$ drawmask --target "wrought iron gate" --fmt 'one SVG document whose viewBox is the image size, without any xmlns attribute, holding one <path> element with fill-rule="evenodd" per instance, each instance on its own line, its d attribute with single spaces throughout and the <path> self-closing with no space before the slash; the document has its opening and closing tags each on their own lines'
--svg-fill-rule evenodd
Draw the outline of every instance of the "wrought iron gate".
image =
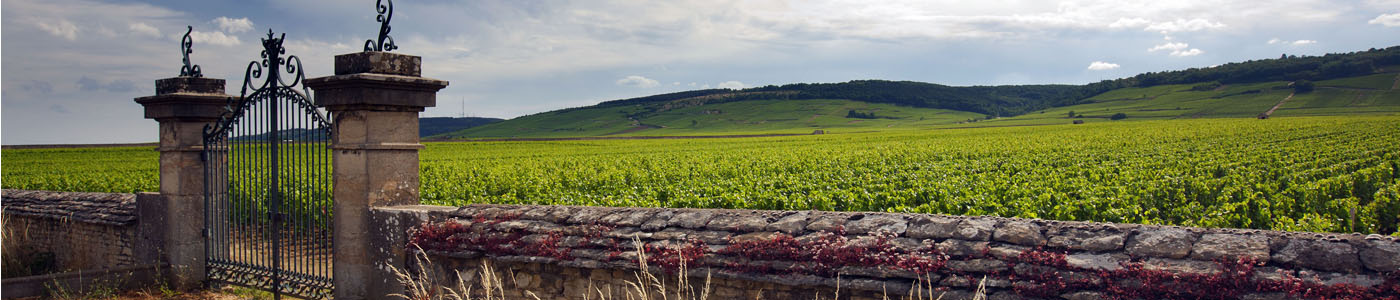
<svg viewBox="0 0 1400 300">
<path fill-rule="evenodd" d="M 207 276 L 212 282 L 244 286 L 271 291 L 278 299 L 283 294 L 306 298 L 329 298 L 331 294 L 332 181 L 331 152 L 328 148 L 331 127 L 326 114 L 313 105 L 304 86 L 299 86 L 304 77 L 300 59 L 295 56 L 286 56 L 282 44 L 285 34 L 277 38 L 270 30 L 263 42 L 262 60 L 250 62 L 246 70 L 240 98 L 230 98 L 225 111 L 217 122 L 204 128 L 205 200 Z"/>
</svg>

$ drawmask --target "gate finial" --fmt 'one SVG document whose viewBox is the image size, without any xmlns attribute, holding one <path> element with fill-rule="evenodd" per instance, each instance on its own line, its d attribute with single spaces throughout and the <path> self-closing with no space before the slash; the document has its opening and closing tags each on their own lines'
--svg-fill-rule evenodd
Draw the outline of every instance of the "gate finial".
<svg viewBox="0 0 1400 300">
<path fill-rule="evenodd" d="M 192 47 L 193 41 L 191 36 L 192 30 L 192 26 L 187 26 L 187 33 L 183 36 L 181 45 L 183 58 L 183 65 L 179 76 L 184 77 L 203 77 L 200 66 L 196 65 L 192 65 L 189 56 L 192 51 Z"/>
<path fill-rule="evenodd" d="M 391 30 L 390 22 L 393 12 L 393 7 L 392 0 L 377 0 L 376 5 L 378 14 L 376 19 L 381 25 L 377 42 L 374 40 L 367 40 L 365 44 L 364 51 L 391 51 L 398 48 L 389 34 Z"/>
</svg>

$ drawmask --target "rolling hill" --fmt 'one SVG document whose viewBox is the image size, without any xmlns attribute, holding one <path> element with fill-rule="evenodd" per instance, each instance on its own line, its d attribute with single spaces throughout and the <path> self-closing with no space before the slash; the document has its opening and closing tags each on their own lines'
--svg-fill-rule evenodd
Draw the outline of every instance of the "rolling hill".
<svg viewBox="0 0 1400 300">
<path fill-rule="evenodd" d="M 802 83 L 735 90 L 707 89 L 609 101 L 591 106 L 550 111 L 432 136 L 439 139 L 622 136 L 730 135 L 741 134 L 808 133 L 818 129 L 856 131 L 897 128 L 963 127 L 1065 124 L 1072 118 L 1085 121 L 1107 120 L 1117 113 L 1131 119 L 1165 119 L 1219 117 L 1255 117 L 1268 111 L 1273 116 L 1323 115 L 1400 112 L 1400 74 L 1400 46 L 1321 56 L 1287 56 L 1175 71 L 1147 73 L 1083 85 L 953 86 L 907 81 L 861 80 L 839 83 Z M 1312 83 L 1315 89 L 1294 95 L 1294 81 Z"/>
</svg>

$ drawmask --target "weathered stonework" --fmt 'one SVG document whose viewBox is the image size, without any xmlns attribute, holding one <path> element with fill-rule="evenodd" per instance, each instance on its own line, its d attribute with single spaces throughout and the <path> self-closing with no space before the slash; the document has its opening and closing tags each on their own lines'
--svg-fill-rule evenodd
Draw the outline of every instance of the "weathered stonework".
<svg viewBox="0 0 1400 300">
<path fill-rule="evenodd" d="M 84 270 L 96 270 L 140 263 L 142 259 L 138 253 L 138 243 L 136 197 L 132 194 L 94 193 L 78 193 L 14 190 L 7 189 L 0 192 L 3 205 L 5 238 L 4 243 L 4 256 L 11 257 L 31 258 L 26 262 L 44 264 L 48 270 L 34 270 L 40 272 L 62 272 Z"/>
<path fill-rule="evenodd" d="M 376 242 L 375 237 L 398 234 L 374 223 L 369 210 L 373 207 L 418 204 L 420 183 L 418 151 L 424 148 L 419 139 L 418 113 L 436 104 L 436 92 L 447 86 L 447 81 L 421 77 L 421 57 L 385 52 L 363 52 L 336 56 L 334 76 L 305 79 L 304 85 L 316 92 L 314 104 L 327 110 L 334 118 L 330 147 L 333 151 L 333 210 L 334 242 L 333 276 L 335 283 L 334 297 L 338 299 L 363 299 L 399 293 L 403 290 L 392 283 L 394 276 L 389 267 L 401 267 L 403 248 L 390 248 Z M 602 215 L 588 215 L 595 220 Z"/>
<path fill-rule="evenodd" d="M 397 237 L 387 244 L 418 245 L 425 249 L 439 271 L 471 271 L 484 260 L 517 269 L 514 276 L 530 278 L 521 285 L 543 299 L 582 299 L 579 287 L 589 285 L 581 279 L 553 274 L 575 274 L 593 280 L 594 286 L 623 285 L 635 279 L 639 248 L 647 253 L 650 269 L 664 275 L 684 261 L 694 283 L 708 276 L 717 284 L 714 295 L 750 295 L 761 289 L 766 299 L 808 299 L 811 295 L 779 293 L 774 291 L 834 291 L 838 284 L 845 295 L 877 298 L 884 293 L 898 299 L 914 286 L 931 286 L 948 299 L 968 299 L 982 277 L 990 298 L 1007 299 L 1040 298 L 1091 299 L 1141 291 L 1150 295 L 1170 290 L 1201 296 L 1212 295 L 1222 272 L 1246 272 L 1251 280 L 1274 281 L 1261 287 L 1301 286 L 1307 289 L 1376 295 L 1396 283 L 1387 283 L 1384 269 L 1393 267 L 1393 256 L 1385 256 L 1400 245 L 1395 237 L 1309 234 L 1250 230 L 1192 228 L 1000 218 L 858 212 L 796 212 L 556 206 L 475 205 L 458 208 L 439 208 L 426 213 L 421 206 L 377 208 L 376 219 L 392 218 L 415 227 L 397 229 L 416 233 Z M 1266 289 L 1239 292 L 1240 297 L 1292 296 L 1296 291 Z M 1151 285 L 1143 285 L 1143 278 L 1154 278 Z M 1127 288 L 1106 291 L 1108 285 Z"/>
</svg>

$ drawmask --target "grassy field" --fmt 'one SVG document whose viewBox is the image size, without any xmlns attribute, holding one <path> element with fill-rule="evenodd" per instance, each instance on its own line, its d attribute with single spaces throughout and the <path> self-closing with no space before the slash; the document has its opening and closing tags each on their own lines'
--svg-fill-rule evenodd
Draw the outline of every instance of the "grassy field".
<svg viewBox="0 0 1400 300">
<path fill-rule="evenodd" d="M 1293 89 L 1287 88 L 1288 82 L 1267 82 L 1251 84 L 1223 85 L 1220 89 L 1205 91 L 1192 91 L 1193 85 L 1166 85 L 1143 88 L 1128 88 L 1115 90 L 1086 99 L 1089 103 L 1048 109 L 1019 116 L 983 121 L 971 125 L 978 126 L 998 126 L 1064 124 L 1073 122 L 1068 113 L 1073 112 L 1087 123 L 1108 121 L 1113 114 L 1124 113 L 1132 120 L 1190 119 L 1197 118 L 1251 118 L 1268 110 L 1293 93 Z M 1398 74 L 1387 73 L 1368 76 L 1317 82 L 1315 91 L 1296 95 L 1274 113 L 1272 117 L 1303 116 L 1389 114 L 1400 113 L 1400 90 L 1389 90 Z M 969 126 L 962 124 L 943 127 Z"/>
<path fill-rule="evenodd" d="M 756 100 L 671 108 L 647 114 L 635 121 L 627 117 L 644 111 L 639 107 L 633 106 L 579 109 L 544 113 L 522 117 L 508 122 L 487 125 L 452 134 L 435 136 L 434 138 L 544 137 L 608 136 L 666 136 L 810 133 L 817 129 L 846 132 L 899 127 L 920 127 L 954 123 L 985 117 L 981 114 L 950 110 L 908 107 L 843 100 Z M 850 110 L 875 114 L 875 119 L 846 118 Z"/>
<path fill-rule="evenodd" d="M 1341 232 L 1394 233 L 1400 205 L 1400 116 L 1297 117 L 1097 122 L 1088 124 L 929 130 L 915 129 L 760 138 L 474 142 L 429 143 L 421 157 L 422 199 L 430 204 L 509 203 L 623 206 L 915 212 L 1198 226 Z M 93 148 L 85 149 L 4 149 L 4 188 L 128 192 L 155 189 L 155 154 L 150 149 Z"/>
</svg>

